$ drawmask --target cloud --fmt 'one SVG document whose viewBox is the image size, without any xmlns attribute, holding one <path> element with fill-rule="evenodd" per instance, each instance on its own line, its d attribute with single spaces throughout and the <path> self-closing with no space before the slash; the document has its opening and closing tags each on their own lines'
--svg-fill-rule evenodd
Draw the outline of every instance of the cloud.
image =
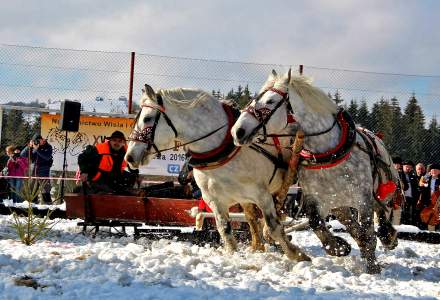
<svg viewBox="0 0 440 300">
<path fill-rule="evenodd" d="M 433 78 L 428 88 L 418 89 L 423 85 L 391 76 L 387 76 L 343 73 L 319 70 L 312 67 L 360 70 L 381 72 L 437 75 L 440 68 L 440 34 L 438 30 L 440 19 L 436 16 L 440 3 L 432 0 L 412 2 L 395 0 L 383 1 L 340 0 L 336 1 L 319 0 L 301 1 L 207 1 L 197 0 L 175 1 L 111 1 L 107 0 L 89 1 L 83 0 L 54 2 L 49 0 L 31 1 L 18 0 L 3 3 L 0 17 L 0 39 L 2 43 L 31 45 L 48 47 L 114 51 L 121 53 L 90 52 L 85 55 L 71 51 L 67 60 L 50 52 L 38 57 L 27 56 L 27 62 L 34 60 L 48 64 L 60 64 L 64 66 L 128 72 L 129 52 L 181 57 L 206 58 L 230 61 L 245 61 L 271 65 L 224 64 L 215 62 L 183 61 L 138 55 L 139 68 L 136 72 L 144 74 L 136 81 L 137 86 L 147 82 L 163 86 L 170 85 L 198 85 L 208 89 L 216 87 L 224 89 L 242 84 L 251 84 L 258 88 L 271 68 L 284 69 L 290 65 L 296 69 L 299 64 L 304 64 L 306 73 L 315 77 L 321 86 L 330 86 L 331 90 L 341 87 L 403 92 L 412 91 L 439 94 L 438 90 L 433 90 L 440 78 Z M 81 82 L 73 75 L 69 78 L 86 89 L 123 91 L 127 73 L 90 72 L 80 78 L 89 80 Z M 40 77 L 34 83 L 49 84 L 54 80 Z"/>
</svg>

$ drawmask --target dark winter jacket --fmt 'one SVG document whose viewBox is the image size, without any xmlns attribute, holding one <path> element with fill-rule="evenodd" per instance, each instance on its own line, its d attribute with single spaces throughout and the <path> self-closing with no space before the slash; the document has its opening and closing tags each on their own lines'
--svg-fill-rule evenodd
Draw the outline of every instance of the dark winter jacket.
<svg viewBox="0 0 440 300">
<path fill-rule="evenodd" d="M 34 165 L 32 173 L 33 176 L 49 177 L 51 167 L 53 163 L 53 147 L 47 142 L 41 145 L 36 149 L 32 149 L 30 154 L 31 160 Z M 22 151 L 20 155 L 21 157 L 28 158 L 29 152 L 29 146 L 26 146 Z"/>
</svg>

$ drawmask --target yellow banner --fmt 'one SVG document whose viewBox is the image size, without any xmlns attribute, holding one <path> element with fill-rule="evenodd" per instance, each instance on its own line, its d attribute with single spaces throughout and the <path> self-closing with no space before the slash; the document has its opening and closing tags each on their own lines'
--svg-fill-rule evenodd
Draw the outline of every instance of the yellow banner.
<svg viewBox="0 0 440 300">
<path fill-rule="evenodd" d="M 126 138 L 129 136 L 134 119 L 126 118 L 100 117 L 94 116 L 80 116 L 79 132 L 67 132 L 68 141 L 68 145 L 66 153 L 67 165 L 67 170 L 72 171 L 76 171 L 78 167 L 77 162 L 77 158 L 87 145 L 95 145 L 102 142 L 116 130 L 123 132 Z M 42 113 L 41 118 L 41 135 L 52 145 L 53 149 L 54 164 L 51 170 L 62 170 L 63 166 L 64 150 L 66 131 L 59 129 L 61 116 L 57 114 Z M 171 151 L 163 152 L 161 157 L 153 160 L 149 165 L 140 169 L 141 174 L 171 176 L 177 176 L 185 159 L 185 154 L 181 151 Z"/>
</svg>

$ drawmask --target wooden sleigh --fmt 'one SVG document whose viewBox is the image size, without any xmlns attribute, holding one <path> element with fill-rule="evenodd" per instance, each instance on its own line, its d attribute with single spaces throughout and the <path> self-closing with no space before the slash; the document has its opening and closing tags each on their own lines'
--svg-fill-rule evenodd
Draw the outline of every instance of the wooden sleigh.
<svg viewBox="0 0 440 300">
<path fill-rule="evenodd" d="M 215 228 L 211 213 L 200 213 L 194 216 L 190 213 L 193 208 L 198 206 L 198 199 L 184 199 L 149 197 L 127 196 L 107 194 L 103 195 L 97 194 L 88 195 L 78 194 L 65 194 L 66 208 L 66 217 L 72 219 L 78 218 L 84 220 L 77 223 L 82 229 L 85 234 L 89 227 L 94 235 L 103 227 L 113 229 L 117 234 L 126 235 L 126 228 L 133 228 L 135 238 L 143 236 L 153 239 L 166 238 L 181 240 L 188 240 L 197 243 L 220 243 L 220 237 Z M 238 213 L 232 224 L 240 239 L 248 238 L 247 233 L 242 230 L 242 214 Z M 196 217 L 202 218 L 201 225 L 195 229 Z M 240 208 L 232 207 L 231 212 L 238 212 Z"/>
</svg>

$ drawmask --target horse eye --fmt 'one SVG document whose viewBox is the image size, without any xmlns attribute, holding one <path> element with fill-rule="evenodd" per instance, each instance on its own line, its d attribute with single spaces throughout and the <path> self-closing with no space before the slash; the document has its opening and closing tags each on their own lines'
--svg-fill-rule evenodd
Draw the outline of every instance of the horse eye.
<svg viewBox="0 0 440 300">
<path fill-rule="evenodd" d="M 143 122 L 146 123 L 150 122 L 152 119 L 151 117 L 144 117 Z"/>
<path fill-rule="evenodd" d="M 274 100 L 269 100 L 268 99 L 267 104 L 273 104 L 274 102 Z"/>
</svg>

